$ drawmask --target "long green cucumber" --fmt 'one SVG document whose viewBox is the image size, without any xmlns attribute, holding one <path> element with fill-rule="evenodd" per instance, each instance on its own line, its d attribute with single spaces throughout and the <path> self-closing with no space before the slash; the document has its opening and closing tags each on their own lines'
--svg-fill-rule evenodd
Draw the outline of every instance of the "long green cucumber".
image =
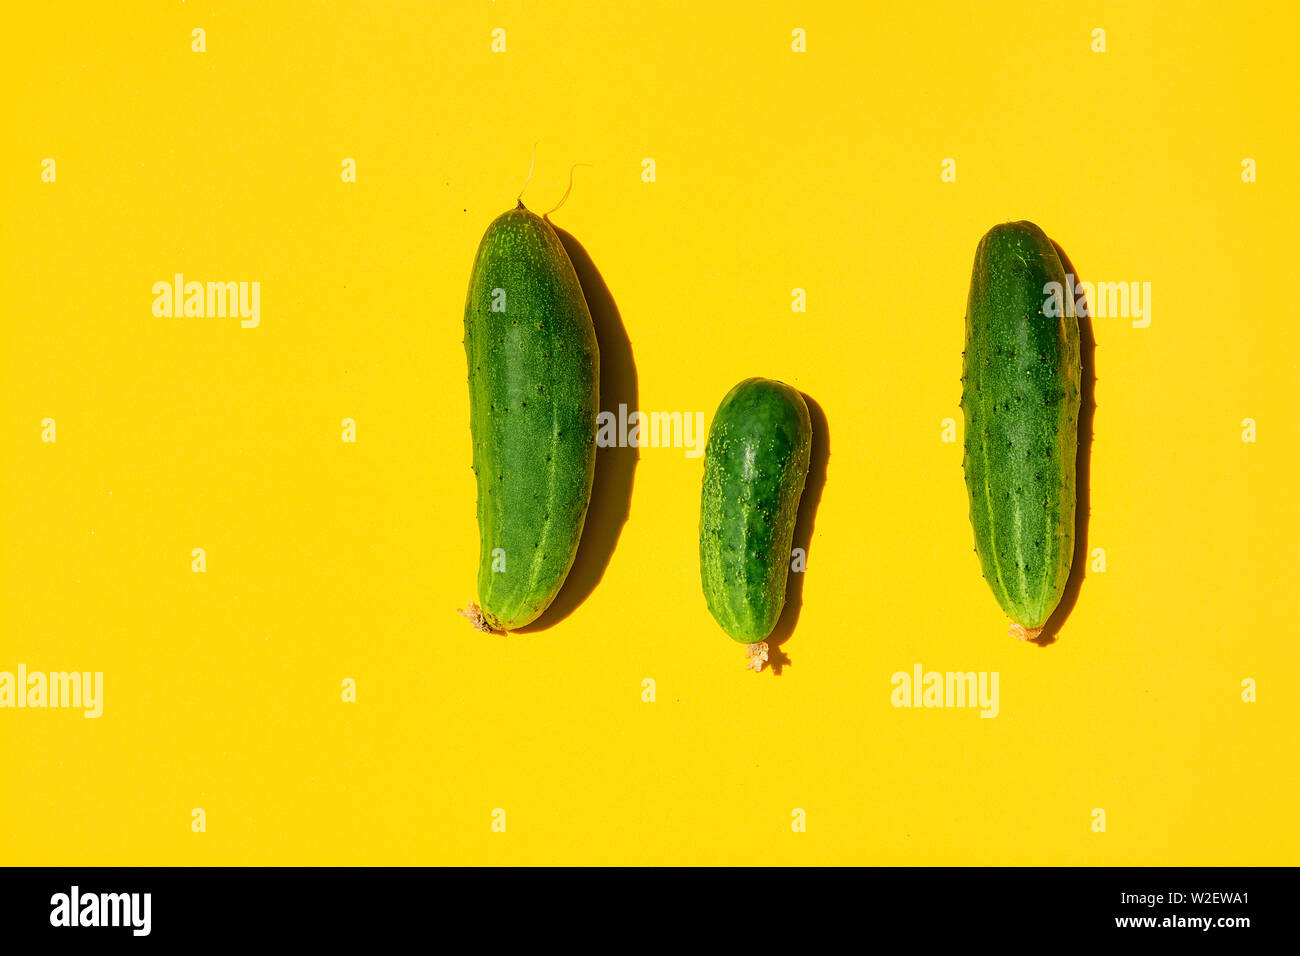
<svg viewBox="0 0 1300 956">
<path fill-rule="evenodd" d="M 1050 306 L 1049 282 L 1066 287 L 1065 272 L 1055 247 L 1039 227 L 1026 221 L 997 225 L 982 238 L 975 255 L 966 318 L 962 405 L 965 417 L 964 467 L 976 548 L 984 576 L 1011 622 L 1011 634 L 1025 640 L 1036 639 L 1062 597 L 1071 568 L 1076 504 L 1075 474 L 1081 374 L 1078 323 L 1072 309 Z"/>
<path fill-rule="evenodd" d="M 552 603 L 573 564 L 587 511 L 593 479 L 598 402 L 599 354 L 592 319 L 571 261 L 549 222 L 520 205 L 489 224 L 477 252 L 465 307 L 464 340 L 469 372 L 470 414 L 480 542 L 478 605 L 465 612 L 481 630 L 515 630 L 535 620 Z"/>
<path fill-rule="evenodd" d="M 715 620 L 734 640 L 749 645 L 750 666 L 757 672 L 767 658 L 765 639 L 775 627 L 783 609 L 796 518 L 810 460 L 811 420 L 803 395 L 786 384 L 755 377 L 739 383 L 723 399 L 713 419 L 706 444 L 699 538 L 702 586 L 707 605 Z"/>
</svg>

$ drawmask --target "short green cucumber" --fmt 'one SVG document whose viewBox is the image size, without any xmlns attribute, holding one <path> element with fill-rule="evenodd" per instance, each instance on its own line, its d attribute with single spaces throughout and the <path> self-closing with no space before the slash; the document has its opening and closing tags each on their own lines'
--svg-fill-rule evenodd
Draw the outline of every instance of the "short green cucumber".
<svg viewBox="0 0 1300 956">
<path fill-rule="evenodd" d="M 809 466 L 811 445 L 811 419 L 802 395 L 785 383 L 753 377 L 739 383 L 723 399 L 713 419 L 705 451 L 699 543 L 702 586 L 707 605 L 715 620 L 734 640 L 751 646 L 750 661 L 755 670 L 760 670 L 767 651 L 764 639 L 772 632 L 783 610 L 795 522 Z"/>
<path fill-rule="evenodd" d="M 995 226 L 981 239 L 975 256 L 966 315 L 962 405 L 965 417 L 964 465 L 975 545 L 985 578 L 1011 621 L 1011 634 L 1027 641 L 1037 638 L 1061 599 L 1071 569 L 1076 505 L 1075 475 L 1081 375 L 1079 332 L 1074 311 L 1051 306 L 1050 282 L 1066 287 L 1065 269 L 1051 240 L 1032 222 L 1016 222 Z"/>
<path fill-rule="evenodd" d="M 598 405 L 599 355 L 592 319 L 573 265 L 550 223 L 520 205 L 489 224 L 477 252 L 465 306 L 464 340 L 469 372 L 470 413 L 480 544 L 477 605 L 465 613 L 481 630 L 515 630 L 535 620 L 554 601 L 574 561 L 589 503 L 593 478 Z"/>
</svg>

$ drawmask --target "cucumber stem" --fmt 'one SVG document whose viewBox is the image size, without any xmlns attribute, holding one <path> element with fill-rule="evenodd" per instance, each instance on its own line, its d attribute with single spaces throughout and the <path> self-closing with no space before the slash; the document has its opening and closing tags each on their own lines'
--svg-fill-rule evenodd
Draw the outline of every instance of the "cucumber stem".
<svg viewBox="0 0 1300 956">
<path fill-rule="evenodd" d="M 768 661 L 769 649 L 766 641 L 761 641 L 746 645 L 747 659 L 746 667 L 753 670 L 756 673 L 761 672 L 764 664 Z"/>
<path fill-rule="evenodd" d="M 1016 622 L 1012 622 L 1008 630 L 1009 635 L 1023 641 L 1032 641 L 1038 639 L 1043 629 L 1042 626 L 1035 628 L 1028 628 Z"/>
<path fill-rule="evenodd" d="M 535 142 L 532 149 L 532 155 L 529 170 L 524 183 L 521 189 L 517 200 L 518 204 L 518 208 L 524 208 L 522 201 L 522 193 L 526 190 L 529 183 L 535 167 L 536 149 L 538 144 Z"/>
<path fill-rule="evenodd" d="M 476 603 L 471 601 L 468 607 L 463 609 L 458 609 L 458 613 L 467 618 L 476 629 L 485 633 L 497 633 L 488 623 L 485 617 Z"/>
</svg>

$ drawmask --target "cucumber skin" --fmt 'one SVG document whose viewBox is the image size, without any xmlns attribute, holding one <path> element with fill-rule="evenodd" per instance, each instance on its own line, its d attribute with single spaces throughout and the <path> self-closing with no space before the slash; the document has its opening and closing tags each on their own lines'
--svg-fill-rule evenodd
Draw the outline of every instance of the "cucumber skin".
<svg viewBox="0 0 1300 956">
<path fill-rule="evenodd" d="M 749 644 L 764 640 L 776 625 L 783 609 L 794 528 L 810 460 L 812 423 L 802 394 L 784 383 L 754 377 L 738 384 L 723 399 L 712 421 L 705 454 L 700 527 L 700 555 L 702 586 L 707 605 L 715 620 L 736 641 Z"/>
<path fill-rule="evenodd" d="M 1075 477 L 1081 374 L 1078 322 L 1074 316 L 1045 316 L 1046 282 L 1066 283 L 1064 268 L 1050 239 L 1032 222 L 997 225 L 982 238 L 976 253 L 967 308 L 962 401 L 965 417 L 965 472 L 975 544 L 984 575 L 1001 606 L 1013 621 L 1029 629 L 1042 628 L 1059 602 L 1068 579 L 1072 560 L 1076 499 Z"/>
<path fill-rule="evenodd" d="M 464 340 L 469 372 L 470 414 L 480 542 L 478 585 L 480 609 L 487 624 L 498 631 L 517 629 L 536 619 L 557 596 L 576 556 L 592 487 L 598 405 L 599 354 L 592 320 L 572 263 L 550 224 L 521 205 L 490 223 L 477 251 L 465 307 Z M 493 289 L 505 290 L 505 312 L 492 312 Z M 505 571 L 493 572 L 494 549 L 504 550 Z"/>
</svg>

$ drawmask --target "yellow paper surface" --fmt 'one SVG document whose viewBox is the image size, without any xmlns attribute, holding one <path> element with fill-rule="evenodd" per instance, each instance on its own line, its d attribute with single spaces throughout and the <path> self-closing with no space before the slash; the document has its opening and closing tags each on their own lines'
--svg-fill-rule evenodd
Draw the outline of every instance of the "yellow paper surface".
<svg viewBox="0 0 1300 956">
<path fill-rule="evenodd" d="M 496 863 L 1265 864 L 1297 861 L 1297 409 L 1296 263 L 1300 258 L 1295 10 L 1288 3 L 484 3 L 52 3 L 15 5 L 3 33 L 0 198 L 4 310 L 0 362 L 0 671 L 103 673 L 102 716 L 65 708 L 0 708 L 0 861 L 25 864 Z M 455 611 L 473 598 L 478 551 L 462 332 L 464 296 L 478 239 L 522 186 L 536 145 L 536 164 L 522 199 L 540 213 L 574 190 L 553 220 L 581 244 L 608 290 L 603 339 L 631 409 L 710 416 L 729 387 L 752 374 L 785 380 L 815 399 L 827 459 L 783 673 L 754 676 L 705 608 L 697 572 L 700 460 L 674 447 L 611 450 L 561 620 L 527 635 L 480 636 Z M 1089 282 L 1150 283 L 1150 321 L 1094 316 L 1096 405 L 1088 484 L 1090 570 L 1055 644 L 1038 648 L 1013 641 L 973 555 L 961 461 L 960 368 L 966 293 L 975 245 L 988 227 L 1011 218 L 1037 221 Z M 998 709 L 894 707 L 892 678 L 915 669 L 998 675 Z M 184 281 L 260 283 L 258 325 L 230 316 L 156 316 L 154 287 Z"/>
</svg>

